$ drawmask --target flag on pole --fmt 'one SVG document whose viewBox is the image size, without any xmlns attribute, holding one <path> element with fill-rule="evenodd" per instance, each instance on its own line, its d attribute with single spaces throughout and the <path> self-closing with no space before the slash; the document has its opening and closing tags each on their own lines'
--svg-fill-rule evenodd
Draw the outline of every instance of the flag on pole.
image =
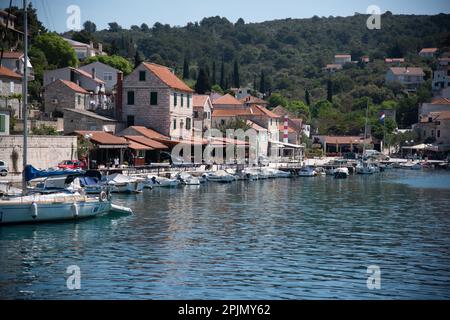
<svg viewBox="0 0 450 320">
<path fill-rule="evenodd" d="M 385 114 L 386 113 L 382 112 L 379 119 L 380 122 L 383 123 L 385 122 Z"/>
</svg>

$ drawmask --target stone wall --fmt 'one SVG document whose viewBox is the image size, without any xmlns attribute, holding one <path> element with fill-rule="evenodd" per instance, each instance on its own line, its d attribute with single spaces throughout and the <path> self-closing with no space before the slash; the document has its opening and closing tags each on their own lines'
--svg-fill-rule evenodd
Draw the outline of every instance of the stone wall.
<svg viewBox="0 0 450 320">
<path fill-rule="evenodd" d="M 60 161 L 77 158 L 77 136 L 28 136 L 28 163 L 37 168 L 43 169 L 57 166 Z M 10 173 L 21 173 L 23 164 L 22 160 L 23 154 L 23 136 L 0 136 L 0 160 L 7 161 Z"/>
<path fill-rule="evenodd" d="M 112 121 L 102 120 L 102 119 L 81 114 L 77 112 L 71 112 L 70 110 L 66 110 L 64 114 L 64 134 L 71 134 L 77 131 L 104 131 L 104 129 L 108 129 L 105 131 L 116 133 L 116 127 L 117 121 Z"/>
<path fill-rule="evenodd" d="M 84 110 L 86 109 L 88 96 L 85 94 L 78 93 L 72 90 L 60 81 L 57 81 L 52 83 L 45 88 L 44 95 L 44 100 L 45 112 L 49 113 L 57 111 L 64 113 L 64 109 L 68 108 L 73 109 Z M 53 103 L 55 99 L 57 102 Z"/>
</svg>

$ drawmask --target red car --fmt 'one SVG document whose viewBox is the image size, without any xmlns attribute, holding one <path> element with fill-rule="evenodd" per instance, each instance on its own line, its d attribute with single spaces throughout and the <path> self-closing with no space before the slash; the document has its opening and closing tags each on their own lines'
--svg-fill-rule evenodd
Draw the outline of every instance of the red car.
<svg viewBox="0 0 450 320">
<path fill-rule="evenodd" d="M 82 161 L 76 160 L 65 160 L 58 164 L 58 168 L 63 169 L 69 169 L 73 170 L 78 169 L 84 169 L 86 168 L 86 164 Z"/>
</svg>

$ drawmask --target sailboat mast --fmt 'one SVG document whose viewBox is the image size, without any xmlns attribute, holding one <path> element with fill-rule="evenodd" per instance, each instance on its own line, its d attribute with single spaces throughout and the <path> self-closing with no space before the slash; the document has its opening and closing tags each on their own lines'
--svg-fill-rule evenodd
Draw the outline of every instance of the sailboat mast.
<svg viewBox="0 0 450 320">
<path fill-rule="evenodd" d="M 367 132 L 368 118 L 368 109 L 369 105 L 367 100 L 366 103 L 366 111 L 365 128 L 364 138 L 363 147 L 363 156 L 364 156 L 366 149 Z"/>
<path fill-rule="evenodd" d="M 27 7 L 27 0 L 23 0 L 24 18 L 24 63 L 22 91 L 23 113 L 23 126 L 24 130 L 23 135 L 23 161 L 22 184 L 22 191 L 24 195 L 27 193 L 27 185 L 25 175 L 25 169 L 27 165 L 28 152 L 28 112 L 27 108 L 28 100 L 28 30 Z"/>
</svg>

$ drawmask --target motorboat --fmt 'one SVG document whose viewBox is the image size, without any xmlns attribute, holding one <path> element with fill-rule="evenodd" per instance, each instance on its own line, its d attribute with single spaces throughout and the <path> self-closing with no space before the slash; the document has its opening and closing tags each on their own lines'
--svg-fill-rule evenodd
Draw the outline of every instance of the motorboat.
<svg viewBox="0 0 450 320">
<path fill-rule="evenodd" d="M 255 168 L 246 168 L 242 170 L 242 175 L 247 178 L 246 179 L 254 181 L 259 179 L 259 173 L 257 169 Z"/>
<path fill-rule="evenodd" d="M 263 169 L 266 170 L 271 177 L 276 178 L 290 178 L 292 173 L 288 172 L 273 168 L 267 168 Z"/>
<path fill-rule="evenodd" d="M 143 179 L 136 177 L 126 176 L 120 173 L 116 173 L 106 177 L 106 183 L 110 188 L 111 192 L 116 193 L 137 193 L 142 192 L 145 184 Z"/>
<path fill-rule="evenodd" d="M 54 187 L 45 189 L 33 188 L 35 189 L 27 189 L 21 196 L 8 196 L 0 199 L 0 224 L 33 223 L 66 220 L 74 220 L 91 217 L 108 213 L 111 208 L 111 200 L 108 191 L 102 191 L 99 195 L 94 197 L 84 194 L 83 189 L 75 190 L 76 184 L 70 183 L 73 189 L 59 189 L 55 186 L 63 180 L 66 184 L 83 173 L 79 172 L 75 174 L 70 172 L 56 171 L 40 171 L 29 165 L 26 166 L 24 175 L 26 182 L 30 182 L 36 179 L 51 177 L 56 177 L 60 178 L 52 181 Z"/>
<path fill-rule="evenodd" d="M 349 175 L 349 169 L 346 167 L 339 167 L 334 170 L 334 178 L 339 179 L 346 179 Z"/>
<path fill-rule="evenodd" d="M 318 174 L 317 173 L 314 169 L 315 168 L 309 167 L 305 167 L 301 169 L 300 170 L 298 174 L 301 177 L 314 177 Z"/>
<path fill-rule="evenodd" d="M 229 183 L 236 181 L 236 177 L 234 175 L 230 174 L 223 170 L 221 170 L 214 172 L 206 173 L 205 176 L 208 182 L 212 182 Z"/>
<path fill-rule="evenodd" d="M 145 180 L 145 187 L 148 188 L 159 188 L 157 187 L 164 188 L 173 188 L 177 187 L 182 183 L 176 178 L 167 178 L 154 175 L 148 175 L 146 179 Z"/>
<path fill-rule="evenodd" d="M 365 161 L 359 161 L 355 169 L 357 174 L 374 174 L 376 171 L 375 167 L 371 164 Z"/>
<path fill-rule="evenodd" d="M 193 176 L 187 173 L 184 172 L 176 174 L 176 178 L 184 185 L 195 185 L 197 186 L 201 184 L 199 178 Z"/>
</svg>

